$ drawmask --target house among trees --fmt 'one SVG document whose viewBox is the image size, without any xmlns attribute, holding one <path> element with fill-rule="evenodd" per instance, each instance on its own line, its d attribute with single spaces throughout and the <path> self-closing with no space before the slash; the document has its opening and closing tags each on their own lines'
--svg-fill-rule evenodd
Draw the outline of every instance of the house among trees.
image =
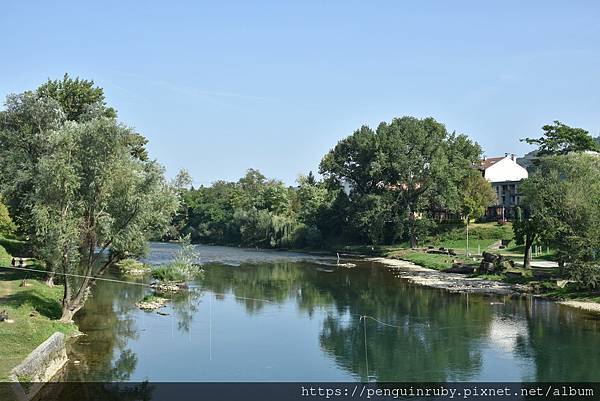
<svg viewBox="0 0 600 401">
<path fill-rule="evenodd" d="M 488 207 L 486 214 L 487 220 L 504 220 L 513 218 L 515 215 L 515 209 L 520 203 L 520 195 L 518 189 L 519 183 L 524 179 L 528 178 L 528 170 L 519 164 L 515 155 L 506 153 L 504 157 L 484 158 L 480 166 L 483 177 L 487 179 L 491 184 L 496 193 L 497 197 L 495 204 Z"/>
</svg>

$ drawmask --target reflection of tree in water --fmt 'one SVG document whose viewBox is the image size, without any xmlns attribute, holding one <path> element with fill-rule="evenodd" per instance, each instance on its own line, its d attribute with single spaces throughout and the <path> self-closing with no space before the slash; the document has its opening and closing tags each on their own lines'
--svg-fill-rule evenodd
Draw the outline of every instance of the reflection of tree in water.
<svg viewBox="0 0 600 401">
<path fill-rule="evenodd" d="M 369 373 L 380 381 L 469 379 L 479 372 L 483 361 L 476 342 L 487 335 L 493 312 L 485 302 L 472 302 L 467 306 L 466 298 L 426 288 L 408 285 L 399 285 L 390 272 L 380 267 L 363 267 L 351 270 L 339 269 L 332 273 L 321 272 L 313 265 L 293 263 L 280 263 L 265 265 L 245 265 L 235 268 L 214 265 L 208 268 L 204 283 L 205 287 L 217 293 L 228 293 L 257 300 L 241 300 L 249 313 L 259 310 L 267 304 L 259 299 L 271 300 L 280 303 L 294 298 L 299 309 L 311 315 L 318 309 L 331 311 L 324 322 L 320 337 L 321 347 L 345 369 L 366 379 L 364 336 L 360 315 L 369 315 L 402 328 L 379 325 L 370 320 L 367 324 L 369 364 Z"/>
<path fill-rule="evenodd" d="M 127 381 L 135 369 L 137 362 L 137 358 L 134 352 L 126 348 L 129 339 L 137 339 L 139 334 L 135 321 L 129 312 L 135 308 L 135 302 L 142 298 L 146 292 L 146 288 L 142 286 L 118 283 L 101 282 L 94 288 L 93 295 L 94 299 L 88 302 L 77 318 L 77 323 L 80 329 L 85 335 L 72 344 L 69 358 L 80 361 L 80 365 L 69 371 L 68 380 L 73 381 L 84 380 L 84 375 L 86 381 Z M 85 349 L 92 346 L 93 353 Z"/>
<path fill-rule="evenodd" d="M 530 379 L 533 381 L 562 381 L 569 382 L 600 381 L 600 359 L 595 354 L 600 347 L 600 320 L 597 316 L 566 307 L 558 306 L 552 303 L 538 300 L 523 300 L 519 302 L 513 302 L 511 306 L 526 315 L 528 338 L 520 339 L 517 352 L 524 357 L 530 357 L 535 361 L 536 371 L 535 376 Z"/>
<path fill-rule="evenodd" d="M 202 292 L 199 289 L 191 288 L 188 290 L 166 296 L 170 299 L 170 306 L 177 319 L 177 324 L 178 330 L 187 333 L 190 331 L 191 324 L 194 316 L 198 310 L 198 306 Z"/>
</svg>

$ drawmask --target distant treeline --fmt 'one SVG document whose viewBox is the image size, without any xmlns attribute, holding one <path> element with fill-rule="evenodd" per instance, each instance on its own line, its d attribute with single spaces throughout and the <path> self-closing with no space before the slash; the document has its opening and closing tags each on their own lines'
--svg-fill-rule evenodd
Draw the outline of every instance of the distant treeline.
<svg viewBox="0 0 600 401">
<path fill-rule="evenodd" d="M 408 240 L 414 245 L 418 238 L 436 230 L 437 224 L 433 217 L 435 211 L 443 211 L 478 218 L 495 196 L 490 186 L 476 168 L 483 154 L 480 146 L 464 135 L 449 134 L 443 125 L 431 118 L 422 119 L 403 117 L 379 125 L 376 131 L 364 126 L 340 142 L 322 158 L 319 168 L 323 180 L 317 180 L 312 172 L 299 178 L 297 187 L 287 187 L 283 182 L 267 178 L 258 171 L 250 169 L 247 174 L 236 182 L 219 181 L 208 187 L 189 188 L 190 179 L 185 172 L 176 178 L 183 202 L 175 221 L 171 237 L 190 234 L 193 241 L 207 243 L 265 247 L 321 247 L 331 244 L 367 243 L 372 244 L 395 243 Z"/>
</svg>

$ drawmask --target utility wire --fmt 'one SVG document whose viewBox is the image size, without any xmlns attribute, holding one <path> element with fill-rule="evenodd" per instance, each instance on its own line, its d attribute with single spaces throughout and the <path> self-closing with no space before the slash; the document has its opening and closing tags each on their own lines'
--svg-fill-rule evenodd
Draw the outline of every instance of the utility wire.
<svg viewBox="0 0 600 401">
<path fill-rule="evenodd" d="M 114 279 L 98 277 L 92 278 L 95 280 L 109 282 L 118 283 L 141 286 L 149 288 L 154 288 L 151 284 L 129 281 Z M 48 274 L 52 273 L 47 270 L 36 269 L 24 267 L 4 266 L 0 266 L 1 269 L 8 269 L 18 271 L 22 271 L 35 272 L 39 273 Z M 216 293 L 213 292 L 214 295 L 219 296 L 226 296 L 230 295 L 236 299 L 256 301 L 269 303 L 273 303 L 273 300 L 255 298 L 239 296 L 234 294 Z M 89 276 L 75 274 L 71 273 L 53 272 L 56 275 L 70 277 L 85 278 Z"/>
</svg>

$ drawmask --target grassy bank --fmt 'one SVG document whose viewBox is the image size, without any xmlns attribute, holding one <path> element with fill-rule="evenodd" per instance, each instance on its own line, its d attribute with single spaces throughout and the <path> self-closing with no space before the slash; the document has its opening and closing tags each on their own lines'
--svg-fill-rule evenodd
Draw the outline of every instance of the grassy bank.
<svg viewBox="0 0 600 401">
<path fill-rule="evenodd" d="M 77 332 L 77 327 L 72 324 L 62 324 L 55 320 L 61 316 L 61 307 L 62 287 L 49 288 L 43 283 L 35 279 L 30 278 L 26 279 L 27 286 L 21 286 L 25 273 L 0 269 L 0 311 L 6 310 L 9 318 L 14 323 L 0 322 L 0 381 L 6 381 L 11 369 L 17 365 L 34 349 L 55 332 L 59 331 L 68 335 Z M 0 261 L 4 262 L 8 253 L 0 246 Z"/>
</svg>

